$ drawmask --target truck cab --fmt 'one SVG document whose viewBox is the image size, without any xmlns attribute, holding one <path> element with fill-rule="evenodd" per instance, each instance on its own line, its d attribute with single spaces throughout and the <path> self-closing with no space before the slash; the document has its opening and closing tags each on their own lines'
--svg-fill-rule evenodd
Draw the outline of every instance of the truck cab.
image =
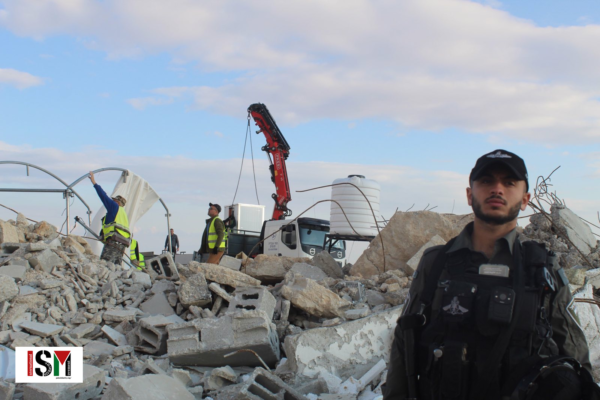
<svg viewBox="0 0 600 400">
<path fill-rule="evenodd" d="M 325 235 L 329 233 L 330 227 L 329 221 L 315 218 L 299 218 L 293 222 L 284 220 L 266 221 L 263 226 L 261 234 L 261 239 L 266 238 L 263 244 L 262 254 L 292 257 L 305 257 L 312 258 L 323 250 Z M 344 266 L 346 262 L 346 249 L 344 241 L 339 241 L 331 247 L 330 254 L 340 266 Z"/>
</svg>

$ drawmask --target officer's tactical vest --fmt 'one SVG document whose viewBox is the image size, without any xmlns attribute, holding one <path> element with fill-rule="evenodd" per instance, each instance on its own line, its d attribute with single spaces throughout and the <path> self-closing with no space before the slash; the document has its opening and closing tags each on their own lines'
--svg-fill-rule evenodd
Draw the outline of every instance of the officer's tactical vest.
<svg viewBox="0 0 600 400">
<path fill-rule="evenodd" d="M 451 400 L 517 398 L 511 396 L 515 391 L 515 387 L 541 360 L 558 355 L 558 347 L 552 338 L 551 309 L 555 293 L 568 282 L 561 268 L 555 272 L 552 268 L 553 253 L 548 253 L 542 245 L 535 242 L 516 243 L 513 250 L 514 264 L 509 277 L 485 275 L 468 272 L 468 250 L 461 250 L 449 254 L 445 253 L 452 245 L 452 241 L 439 251 L 421 296 L 421 313 L 400 318 L 405 330 L 409 329 L 416 348 L 415 361 L 415 374 L 418 378 L 418 399 Z M 414 315 L 421 316 L 421 321 L 426 321 L 423 327 L 416 327 Z M 443 270 L 448 273 L 442 282 L 440 278 Z M 573 392 L 572 388 L 564 388 L 568 392 Z"/>
<path fill-rule="evenodd" d="M 215 220 L 220 219 L 219 217 L 215 217 L 211 222 L 209 229 L 207 240 L 209 249 L 214 249 L 216 244 L 216 242 L 218 239 L 218 235 L 215 228 Z M 225 245 L 228 236 L 226 231 L 224 231 L 224 235 L 219 247 L 219 251 L 224 251 L 226 246 Z"/>
<path fill-rule="evenodd" d="M 130 244 L 130 235 L 128 218 L 125 211 L 123 207 L 119 207 L 119 208 L 114 221 L 108 224 L 104 224 L 104 218 L 103 220 L 102 237 L 105 243 L 109 238 L 111 238 L 119 243 L 129 246 Z"/>
</svg>

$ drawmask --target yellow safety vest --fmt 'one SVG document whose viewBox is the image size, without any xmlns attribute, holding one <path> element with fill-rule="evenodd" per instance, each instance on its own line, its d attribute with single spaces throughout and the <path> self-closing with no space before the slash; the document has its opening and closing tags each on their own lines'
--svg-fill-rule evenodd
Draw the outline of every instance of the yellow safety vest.
<svg viewBox="0 0 600 400">
<path fill-rule="evenodd" d="M 105 225 L 103 219 L 103 226 L 102 230 L 103 236 L 103 240 L 106 242 L 107 239 L 114 236 L 117 241 L 129 245 L 130 243 L 130 239 L 129 225 L 128 218 L 125 211 L 123 207 L 119 207 L 117 214 L 113 222 Z"/>
<path fill-rule="evenodd" d="M 212 221 L 209 228 L 208 236 L 207 241 L 208 239 L 208 245 L 209 249 L 214 249 L 216 242 L 218 239 L 218 235 L 214 226 L 216 220 L 221 218 L 215 217 Z M 220 244 L 219 249 L 220 250 L 224 251 L 225 249 L 225 242 L 227 239 L 227 233 L 224 229 L 224 235 L 223 239 Z"/>
<path fill-rule="evenodd" d="M 130 252 L 130 260 L 133 261 L 137 259 L 136 251 L 138 244 L 136 240 L 132 239 L 131 243 Z M 143 270 L 142 266 L 143 267 L 145 267 L 144 255 L 140 252 L 139 255 L 139 260 L 138 265 L 140 266 L 135 267 L 139 270 Z"/>
</svg>

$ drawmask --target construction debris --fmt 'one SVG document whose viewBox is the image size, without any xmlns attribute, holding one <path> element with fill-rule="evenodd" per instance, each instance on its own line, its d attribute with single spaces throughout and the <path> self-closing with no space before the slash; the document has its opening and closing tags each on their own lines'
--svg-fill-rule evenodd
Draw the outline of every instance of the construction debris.
<svg viewBox="0 0 600 400">
<path fill-rule="evenodd" d="M 169 253 L 147 260 L 148 269 L 144 273 L 103 261 L 93 254 L 85 239 L 75 236 L 59 237 L 55 227 L 45 222 L 30 225 L 21 214 L 16 221 L 0 221 L 0 342 L 10 348 L 21 346 L 83 346 L 84 358 L 84 382 L 80 384 L 14 384 L 14 380 L 0 381 L 0 397 L 11 399 L 136 399 L 167 398 L 190 399 L 372 399 L 379 395 L 396 321 L 406 300 L 413 273 L 424 250 L 445 243 L 471 221 L 472 217 L 423 212 L 396 213 L 351 269 L 343 269 L 324 251 L 311 259 L 268 256 L 225 258 L 220 265 L 200 263 L 176 264 Z M 588 228 L 567 208 L 556 206 L 548 215 L 534 214 L 522 237 L 545 243 L 565 270 L 576 298 L 593 299 L 600 289 L 600 251 Z M 575 303 L 588 340 L 594 366 L 600 368 L 599 309 L 595 304 Z M 386 272 L 383 268 L 382 237 L 385 247 Z"/>
</svg>

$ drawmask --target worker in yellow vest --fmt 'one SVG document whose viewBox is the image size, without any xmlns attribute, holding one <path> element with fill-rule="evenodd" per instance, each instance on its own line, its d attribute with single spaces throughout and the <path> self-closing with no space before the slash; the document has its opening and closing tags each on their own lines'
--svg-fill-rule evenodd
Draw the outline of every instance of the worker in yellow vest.
<svg viewBox="0 0 600 400">
<path fill-rule="evenodd" d="M 225 246 L 227 238 L 227 235 L 223 221 L 219 218 L 219 214 L 221 211 L 221 206 L 217 204 L 209 203 L 209 207 L 208 214 L 210 218 L 206 220 L 206 227 L 203 233 L 201 245 L 199 252 L 203 256 L 208 253 L 208 258 L 207 263 L 218 264 L 225 251 Z"/>
<path fill-rule="evenodd" d="M 109 197 L 95 180 L 94 173 L 90 172 L 90 179 L 100 199 L 105 207 L 107 212 L 103 220 L 102 230 L 100 235 L 104 242 L 104 246 L 100 258 L 116 265 L 121 265 L 125 251 L 130 244 L 130 235 L 128 218 L 124 208 L 126 203 L 126 199 L 119 195 L 113 198 Z"/>
<path fill-rule="evenodd" d="M 137 240 L 133 239 L 131 240 L 130 253 L 130 258 L 131 262 L 135 265 L 138 270 L 141 271 L 145 269 L 145 265 L 144 256 L 139 250 L 139 246 Z"/>
</svg>

